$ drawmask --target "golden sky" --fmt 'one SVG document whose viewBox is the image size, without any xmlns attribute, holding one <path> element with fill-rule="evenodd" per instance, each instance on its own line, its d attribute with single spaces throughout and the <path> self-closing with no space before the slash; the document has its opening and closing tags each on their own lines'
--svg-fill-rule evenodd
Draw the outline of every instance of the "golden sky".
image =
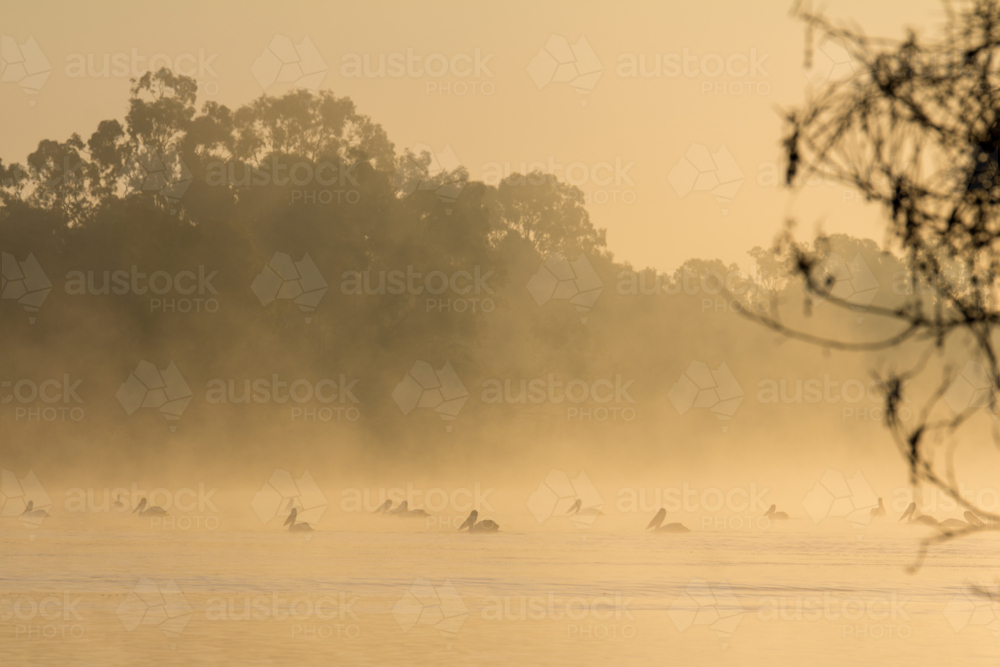
<svg viewBox="0 0 1000 667">
<path fill-rule="evenodd" d="M 279 94 L 296 85 L 325 87 L 354 100 L 360 110 L 382 125 L 399 150 L 424 146 L 463 163 L 473 179 L 486 179 L 536 163 L 584 189 L 595 225 L 608 229 L 608 244 L 619 260 L 670 270 L 689 257 L 716 258 L 748 265 L 747 249 L 769 244 L 786 217 L 796 215 L 805 238 L 818 228 L 881 239 L 878 211 L 860 203 L 843 187 L 818 184 L 794 199 L 780 185 L 780 111 L 805 98 L 811 84 L 835 75 L 836 46 L 809 71 L 803 67 L 804 30 L 789 17 L 790 1 L 608 2 L 405 3 L 401 2 L 243 2 L 235 13 L 230 4 L 194 2 L 65 2 L 5 1 L 0 10 L 5 49 L 33 38 L 52 70 L 34 95 L 12 80 L 0 84 L 0 159 L 22 162 L 42 138 L 62 140 L 76 131 L 86 138 L 101 120 L 125 115 L 131 63 L 140 74 L 152 58 L 195 76 L 202 87 L 198 98 L 237 107 L 265 92 Z M 830 1 L 825 4 L 830 16 L 858 22 L 869 34 L 901 37 L 903 24 L 930 32 L 943 18 L 938 0 Z M 308 74 L 291 82 L 275 80 L 280 67 L 298 56 Z M 720 176 L 722 189 L 711 191 Z M 384 57 L 385 75 L 377 76 Z"/>
</svg>

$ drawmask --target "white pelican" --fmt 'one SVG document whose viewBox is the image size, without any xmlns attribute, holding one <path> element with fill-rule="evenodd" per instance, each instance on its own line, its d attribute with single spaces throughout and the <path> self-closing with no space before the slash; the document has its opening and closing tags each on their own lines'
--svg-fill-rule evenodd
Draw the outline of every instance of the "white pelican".
<svg viewBox="0 0 1000 667">
<path fill-rule="evenodd" d="M 297 513 L 297 508 L 293 507 L 292 508 L 289 515 L 283 525 L 289 526 L 289 531 L 294 532 L 310 532 L 314 529 L 307 523 L 296 523 Z"/>
<path fill-rule="evenodd" d="M 164 509 L 158 506 L 151 506 L 147 508 L 147 499 L 143 498 L 135 510 L 133 510 L 133 514 L 138 513 L 141 515 L 166 515 L 167 513 Z"/>
<path fill-rule="evenodd" d="M 985 526 L 984 522 L 971 511 L 965 511 L 964 514 L 965 521 L 957 519 L 947 519 L 941 522 L 939 526 L 946 528 L 955 528 L 959 529 L 972 527 L 976 528 L 980 528 Z"/>
<path fill-rule="evenodd" d="M 915 523 L 913 522 L 923 523 L 927 525 L 936 526 L 940 525 L 938 521 L 932 517 L 925 515 L 920 515 L 916 514 L 916 502 L 911 502 L 899 520 L 900 522 L 906 519 L 908 519 L 907 523 Z"/>
<path fill-rule="evenodd" d="M 767 511 L 764 516 L 770 519 L 779 520 L 786 520 L 790 518 L 785 512 L 780 512 L 776 511 L 776 505 L 772 504 Z"/>
<path fill-rule="evenodd" d="M 392 500 L 388 499 L 384 502 L 373 511 L 373 513 L 380 513 L 384 514 L 391 508 L 392 504 Z"/>
<path fill-rule="evenodd" d="M 582 516 L 596 516 L 605 514 L 599 509 L 594 507 L 582 508 L 582 499 L 577 499 L 566 514 L 569 515 L 574 514 Z"/>
<path fill-rule="evenodd" d="M 870 517 L 884 517 L 887 513 L 883 503 L 883 499 L 880 497 L 878 500 L 878 507 L 874 508 L 870 511 Z"/>
<path fill-rule="evenodd" d="M 403 500 L 397 508 L 388 511 L 387 513 L 394 514 L 406 518 L 421 518 L 431 516 L 425 511 L 421 509 L 408 510 L 408 501 Z"/>
<path fill-rule="evenodd" d="M 116 501 L 113 505 L 113 508 L 117 510 L 122 510 L 126 508 L 126 504 L 122 500 L 121 494 L 118 494 Z"/>
<path fill-rule="evenodd" d="M 972 526 L 979 527 L 984 527 L 985 523 L 977 516 L 972 512 L 968 510 L 964 512 L 964 516 L 968 524 Z"/>
<path fill-rule="evenodd" d="M 676 533 L 684 533 L 691 531 L 680 523 L 670 523 L 665 525 L 661 525 L 666 516 L 666 509 L 662 507 L 647 526 L 646 531 L 651 529 L 655 532 Z"/>
<path fill-rule="evenodd" d="M 33 501 L 29 500 L 24 511 L 23 511 L 21 516 L 32 518 L 45 518 L 50 516 L 45 510 L 41 509 L 33 509 Z"/>
<path fill-rule="evenodd" d="M 478 510 L 473 510 L 468 517 L 458 530 L 460 531 L 466 528 L 471 532 L 497 532 L 499 529 L 499 525 L 491 519 L 486 519 L 477 523 L 478 515 Z"/>
</svg>

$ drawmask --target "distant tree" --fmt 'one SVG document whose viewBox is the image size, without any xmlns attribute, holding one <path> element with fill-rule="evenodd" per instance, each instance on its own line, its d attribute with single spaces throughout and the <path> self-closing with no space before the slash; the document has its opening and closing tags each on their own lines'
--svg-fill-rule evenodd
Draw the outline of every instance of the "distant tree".
<svg viewBox="0 0 1000 667">
<path fill-rule="evenodd" d="M 73 133 L 67 140 L 43 139 L 23 163 L 0 162 L 0 249 L 20 261 L 33 254 L 55 286 L 36 325 L 22 317 L 0 329 L 0 346 L 22 352 L 4 363 L 69 356 L 85 341 L 94 382 L 120 383 L 138 359 L 169 358 L 212 377 L 243 378 L 274 373 L 345 373 L 358 380 L 371 430 L 389 429 L 400 414 L 393 402 L 383 400 L 417 359 L 453 364 L 469 376 L 485 366 L 490 374 L 520 374 L 517 365 L 531 366 L 519 346 L 529 337 L 540 358 L 580 364 L 592 360 L 593 330 L 579 326 L 580 315 L 567 301 L 541 310 L 524 287 L 548 254 L 586 255 L 600 273 L 614 274 L 603 231 L 593 227 L 580 190 L 549 175 L 513 176 L 495 186 L 469 180 L 465 169 L 437 163 L 434 155 L 398 152 L 381 126 L 359 112 L 352 101 L 328 91 L 292 90 L 278 97 L 264 95 L 234 109 L 210 101 L 197 108 L 196 81 L 163 68 L 133 79 L 124 118 L 101 121 L 91 135 Z M 154 312 L 149 301 L 129 292 L 111 297 L 109 273 L 132 267 L 146 274 L 206 270 L 219 297 L 218 313 Z M 299 260 L 308 253 L 329 286 L 309 326 L 290 298 L 263 308 L 250 286 L 278 251 Z M 422 280 L 432 273 L 456 278 L 462 292 L 431 300 Z M 410 271 L 423 277 L 403 293 L 385 291 L 389 272 Z M 83 276 L 91 282 L 70 296 L 68 275 Z M 14 300 L 4 299 L 3 308 L 21 309 Z M 347 276 L 366 274 L 349 288 Z M 503 289 L 515 278 L 520 289 Z"/>
</svg>

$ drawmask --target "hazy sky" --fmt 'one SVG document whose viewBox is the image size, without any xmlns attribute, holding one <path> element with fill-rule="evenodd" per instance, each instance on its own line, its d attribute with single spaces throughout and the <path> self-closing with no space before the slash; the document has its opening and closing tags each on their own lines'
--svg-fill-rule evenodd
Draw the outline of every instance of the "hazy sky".
<svg viewBox="0 0 1000 667">
<path fill-rule="evenodd" d="M 809 188 L 795 201 L 776 182 L 781 125 L 778 111 L 803 99 L 811 82 L 836 74 L 821 56 L 813 72 L 803 69 L 803 29 L 788 16 L 791 1 L 614 2 L 481 3 L 327 2 L 242 3 L 237 13 L 228 5 L 198 2 L 144 3 L 127 2 L 71 3 L 5 0 L 0 10 L 5 45 L 22 45 L 32 36 L 53 70 L 36 94 L 28 95 L 15 81 L 0 84 L 0 159 L 22 162 L 42 138 L 62 140 L 77 131 L 86 139 L 100 120 L 124 117 L 129 85 L 127 67 L 143 72 L 152 56 L 200 80 L 199 104 L 210 99 L 235 108 L 266 92 L 279 95 L 293 84 L 274 79 L 281 55 L 263 53 L 280 36 L 300 46 L 313 76 L 297 80 L 298 85 L 318 85 L 354 100 L 360 111 L 382 125 L 399 150 L 425 145 L 444 155 L 448 147 L 476 180 L 538 162 L 586 191 L 594 224 L 608 230 L 608 246 L 620 260 L 669 270 L 691 256 L 747 263 L 746 251 L 754 245 L 768 245 L 788 214 L 796 214 L 807 237 L 821 220 L 825 230 L 882 238 L 877 211 L 855 201 L 844 188 L 826 185 Z M 928 32 L 943 18 L 937 0 L 829 1 L 828 15 L 858 22 L 870 34 L 900 37 L 903 23 Z M 675 168 L 697 143 L 728 185 L 731 202 L 721 201 L 701 187 L 711 183 L 711 173 L 700 178 L 690 164 Z M 566 83 L 554 64 L 568 59 L 589 75 Z M 377 76 L 381 57 L 386 59 L 386 76 Z M 409 59 L 393 77 L 393 63 Z"/>
</svg>

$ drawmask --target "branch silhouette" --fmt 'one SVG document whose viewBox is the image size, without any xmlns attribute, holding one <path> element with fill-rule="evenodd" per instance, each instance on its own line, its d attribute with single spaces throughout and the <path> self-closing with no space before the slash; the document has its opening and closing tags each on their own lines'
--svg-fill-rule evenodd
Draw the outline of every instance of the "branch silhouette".
<svg viewBox="0 0 1000 667">
<path fill-rule="evenodd" d="M 835 278 L 827 269 L 829 241 L 821 235 L 813 249 L 795 241 L 791 221 L 778 236 L 772 252 L 804 288 L 806 316 L 817 299 L 843 311 L 860 311 L 898 324 L 898 332 L 876 340 L 852 341 L 826 337 L 783 323 L 779 310 L 765 314 L 746 307 L 739 311 L 745 318 L 787 337 L 827 349 L 858 352 L 898 350 L 905 345 L 925 346 L 917 362 L 907 370 L 889 372 L 878 380 L 884 394 L 886 424 L 909 470 L 911 484 L 917 493 L 924 484 L 938 489 L 972 514 L 968 528 L 946 529 L 921 541 L 911 572 L 919 570 L 932 546 L 960 537 L 1000 528 L 1000 516 L 962 497 L 953 464 L 957 442 L 946 448 L 942 463 L 935 463 L 935 453 L 945 438 L 952 437 L 984 406 L 993 416 L 992 441 L 1000 448 L 1000 432 L 996 418 L 1000 374 L 994 336 L 1000 317 L 996 298 L 1000 292 L 1000 84 L 1000 0 L 945 2 L 947 22 L 939 38 L 930 42 L 911 32 L 902 41 L 868 37 L 859 27 L 837 24 L 802 1 L 791 11 L 806 27 L 806 64 L 824 42 L 836 39 L 851 56 L 854 74 L 815 88 L 801 106 L 785 112 L 786 130 L 783 139 L 787 186 L 796 193 L 812 175 L 852 189 L 883 209 L 887 222 L 886 249 L 904 260 L 909 286 L 897 304 L 859 304 L 835 292 Z M 932 354 L 944 358 L 951 340 L 972 342 L 974 360 L 981 363 L 988 381 L 988 405 L 972 405 L 954 415 L 941 415 L 940 405 L 956 374 L 947 365 L 937 389 L 926 399 L 915 424 L 904 424 L 899 410 L 914 382 L 925 374 Z"/>
</svg>

